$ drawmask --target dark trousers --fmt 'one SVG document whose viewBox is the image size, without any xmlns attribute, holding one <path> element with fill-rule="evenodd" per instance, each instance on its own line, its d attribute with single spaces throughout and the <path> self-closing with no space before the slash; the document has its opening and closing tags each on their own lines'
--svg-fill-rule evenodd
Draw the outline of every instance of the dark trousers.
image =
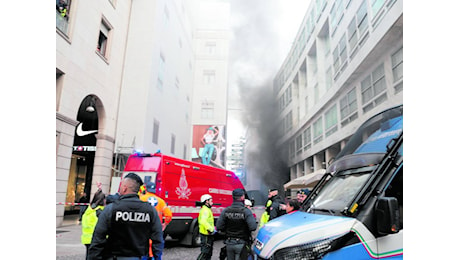
<svg viewBox="0 0 460 260">
<path fill-rule="evenodd" d="M 213 248 L 214 238 L 214 236 L 210 235 L 205 235 L 200 233 L 201 243 L 201 252 L 197 259 L 198 260 L 211 260 Z"/>
<path fill-rule="evenodd" d="M 246 243 L 244 240 L 240 239 L 234 239 L 230 238 L 225 241 L 225 242 L 227 250 L 227 260 L 240 260 L 240 258 L 243 248 L 244 247 Z"/>
</svg>

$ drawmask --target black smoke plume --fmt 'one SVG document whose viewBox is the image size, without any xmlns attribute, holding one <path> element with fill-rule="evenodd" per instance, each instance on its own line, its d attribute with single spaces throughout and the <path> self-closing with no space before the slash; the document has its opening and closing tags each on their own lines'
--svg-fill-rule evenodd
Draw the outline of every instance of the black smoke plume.
<svg viewBox="0 0 460 260">
<path fill-rule="evenodd" d="M 268 82 L 262 86 L 256 87 L 251 87 L 240 89 L 242 96 L 244 115 L 243 122 L 248 128 L 250 135 L 245 152 L 247 172 L 248 175 L 257 176 L 259 180 L 269 188 L 278 188 L 281 192 L 283 189 L 283 184 L 289 181 L 289 170 L 285 161 L 286 155 L 276 146 L 279 139 L 279 124 L 277 120 L 277 110 L 276 101 L 271 90 L 271 84 Z"/>
</svg>

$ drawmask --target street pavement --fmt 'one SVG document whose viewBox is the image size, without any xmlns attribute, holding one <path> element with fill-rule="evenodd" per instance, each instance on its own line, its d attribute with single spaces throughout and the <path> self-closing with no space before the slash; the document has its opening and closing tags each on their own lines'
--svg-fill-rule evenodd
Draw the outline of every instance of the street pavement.
<svg viewBox="0 0 460 260">
<path fill-rule="evenodd" d="M 78 214 L 72 215 L 65 216 L 62 226 L 56 228 L 56 260 L 84 260 L 86 255 L 86 247 L 81 242 L 81 226 L 78 220 Z M 179 244 L 168 236 L 166 240 L 165 248 L 163 252 L 163 259 L 168 260 L 182 260 L 195 259 L 200 253 L 200 247 L 191 248 L 191 247 L 179 245 Z M 222 240 L 217 240 L 214 244 L 212 260 L 218 259 L 220 250 L 224 245 Z"/>
<path fill-rule="evenodd" d="M 65 216 L 62 226 L 56 228 L 56 260 L 84 260 L 86 253 L 86 248 L 81 242 L 80 238 L 81 234 L 81 226 L 78 221 L 78 214 L 74 215 Z"/>
</svg>

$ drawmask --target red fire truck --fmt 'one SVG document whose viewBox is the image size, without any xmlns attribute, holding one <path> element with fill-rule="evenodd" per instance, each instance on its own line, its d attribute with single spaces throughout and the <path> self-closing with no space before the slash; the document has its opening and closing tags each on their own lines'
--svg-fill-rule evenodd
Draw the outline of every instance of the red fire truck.
<svg viewBox="0 0 460 260">
<path fill-rule="evenodd" d="M 210 194 L 213 198 L 214 205 L 212 209 L 216 221 L 224 208 L 232 204 L 232 191 L 237 188 L 244 188 L 238 177 L 234 173 L 230 171 L 176 158 L 159 153 L 151 154 L 145 154 L 137 153 L 131 155 L 128 159 L 122 175 L 132 172 L 136 173 L 143 179 L 144 183 L 153 181 L 156 185 L 156 190 L 155 194 L 164 199 L 171 209 L 173 213 L 172 220 L 165 230 L 165 235 L 169 235 L 174 239 L 179 239 L 182 244 L 197 246 L 200 244 L 200 239 L 197 220 L 200 209 L 200 197 L 204 194 Z"/>
</svg>

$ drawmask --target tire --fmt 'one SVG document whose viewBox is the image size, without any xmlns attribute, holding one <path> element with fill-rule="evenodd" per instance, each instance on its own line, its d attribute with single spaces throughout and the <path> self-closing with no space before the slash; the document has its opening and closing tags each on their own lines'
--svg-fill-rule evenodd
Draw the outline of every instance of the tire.
<svg viewBox="0 0 460 260">
<path fill-rule="evenodd" d="M 192 236 L 191 246 L 193 247 L 197 247 L 201 245 L 201 238 L 199 232 L 198 225 L 195 225 L 193 229 Z"/>
</svg>

